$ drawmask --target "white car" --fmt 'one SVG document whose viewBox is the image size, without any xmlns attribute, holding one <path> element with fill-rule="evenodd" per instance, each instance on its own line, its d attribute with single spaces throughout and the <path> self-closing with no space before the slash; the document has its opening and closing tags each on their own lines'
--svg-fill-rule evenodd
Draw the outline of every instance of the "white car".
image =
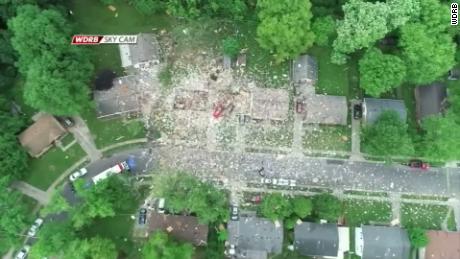
<svg viewBox="0 0 460 259">
<path fill-rule="evenodd" d="M 296 186 L 296 180 L 291 180 L 293 179 L 289 180 L 290 181 L 289 186 L 294 187 Z"/>
<path fill-rule="evenodd" d="M 272 179 L 268 178 L 262 178 L 261 181 L 262 184 L 271 184 L 272 183 Z"/>
<path fill-rule="evenodd" d="M 73 173 L 69 176 L 69 180 L 72 182 L 73 182 L 79 178 L 83 176 L 88 172 L 86 168 L 81 168 L 81 169 Z"/>
<path fill-rule="evenodd" d="M 27 256 L 30 249 L 30 246 L 26 245 L 16 254 L 15 259 L 25 259 Z"/>
<path fill-rule="evenodd" d="M 43 219 L 39 218 L 37 218 L 32 225 L 27 233 L 28 236 L 30 237 L 34 237 L 37 233 L 38 229 L 40 228 L 43 223 Z"/>
<path fill-rule="evenodd" d="M 289 185 L 289 180 L 280 178 L 278 182 L 278 185 L 285 186 Z"/>
</svg>

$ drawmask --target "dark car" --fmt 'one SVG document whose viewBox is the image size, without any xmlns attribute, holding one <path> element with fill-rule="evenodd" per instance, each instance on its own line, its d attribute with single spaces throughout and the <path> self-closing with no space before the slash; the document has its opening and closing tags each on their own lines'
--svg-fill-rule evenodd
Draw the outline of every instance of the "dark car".
<svg viewBox="0 0 460 259">
<path fill-rule="evenodd" d="M 139 211 L 138 222 L 139 225 L 144 225 L 146 223 L 147 213 L 147 209 L 143 208 L 142 207 Z"/>
<path fill-rule="evenodd" d="M 362 108 L 361 104 L 355 104 L 353 107 L 353 117 L 354 119 L 358 119 L 362 118 Z"/>
<path fill-rule="evenodd" d="M 408 166 L 412 167 L 413 168 L 419 168 L 425 170 L 429 169 L 429 163 L 425 162 L 421 161 L 423 160 L 415 159 L 413 159 L 409 161 Z"/>
</svg>

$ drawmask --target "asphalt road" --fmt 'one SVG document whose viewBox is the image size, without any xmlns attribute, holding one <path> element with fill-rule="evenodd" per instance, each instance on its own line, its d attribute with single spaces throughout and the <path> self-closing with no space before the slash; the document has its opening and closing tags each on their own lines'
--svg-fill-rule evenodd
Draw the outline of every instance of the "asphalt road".
<svg viewBox="0 0 460 259">
<path fill-rule="evenodd" d="M 85 178 L 88 182 L 92 177 L 117 163 L 125 160 L 132 156 L 136 159 L 136 166 L 131 173 L 137 176 L 146 175 L 160 165 L 179 169 L 196 174 L 203 178 L 225 180 L 242 184 L 249 183 L 260 183 L 261 177 L 258 172 L 263 166 L 263 174 L 268 178 L 296 179 L 298 186 L 344 190 L 353 190 L 379 192 L 392 192 L 410 194 L 455 197 L 460 197 L 460 168 L 433 168 L 426 170 L 412 168 L 402 165 L 371 162 L 358 162 L 345 160 L 316 158 L 298 157 L 261 153 L 212 152 L 208 151 L 188 148 L 168 146 L 157 146 L 152 148 L 139 148 L 118 153 L 108 158 L 101 159 L 86 166 L 88 173 Z M 63 195 L 73 204 L 77 201 L 68 183 L 65 183 Z"/>
</svg>

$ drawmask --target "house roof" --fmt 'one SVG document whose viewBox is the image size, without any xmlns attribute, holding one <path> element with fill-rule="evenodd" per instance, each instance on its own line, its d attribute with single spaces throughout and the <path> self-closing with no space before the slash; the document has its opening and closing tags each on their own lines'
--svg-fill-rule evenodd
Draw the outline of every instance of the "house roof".
<svg viewBox="0 0 460 259">
<path fill-rule="evenodd" d="M 119 44 L 119 48 L 122 65 L 122 67 L 127 67 L 134 66 L 137 64 L 154 60 L 158 60 L 159 54 L 159 46 L 154 34 L 146 33 L 139 33 L 136 44 Z"/>
<path fill-rule="evenodd" d="M 447 96 L 447 89 L 445 84 L 437 82 L 427 86 L 420 86 L 415 88 L 415 94 L 417 115 L 417 119 L 420 120 L 429 116 L 438 114 L 443 111 L 445 107 Z"/>
<path fill-rule="evenodd" d="M 427 235 L 429 239 L 429 243 L 425 250 L 425 259 L 456 259 L 460 258 L 460 232 L 433 231 L 427 231 Z"/>
<path fill-rule="evenodd" d="M 66 131 L 62 125 L 51 115 L 47 114 L 43 114 L 30 126 L 24 131 L 19 135 L 19 140 L 21 144 L 28 152 L 32 157 L 37 157 L 47 150 L 50 145 L 56 140 L 66 133 Z"/>
<path fill-rule="evenodd" d="M 208 229 L 208 225 L 199 224 L 197 218 L 192 216 L 185 216 L 171 215 L 161 214 L 153 212 L 150 216 L 149 223 L 149 232 L 164 231 L 168 233 L 172 236 L 179 240 L 189 242 L 197 246 L 205 245 L 207 241 Z"/>
<path fill-rule="evenodd" d="M 307 123 L 318 124 L 331 124 L 346 125 L 347 123 L 348 106 L 347 105 L 346 97 L 342 96 L 316 95 L 309 95 L 303 102 L 305 106 L 304 111 L 305 115 L 303 120 Z"/>
<path fill-rule="evenodd" d="M 382 112 L 389 110 L 392 110 L 397 112 L 401 120 L 405 122 L 407 117 L 407 113 L 405 105 L 403 100 L 389 99 L 365 98 L 364 98 L 363 103 L 363 120 L 367 123 L 374 123 L 378 119 Z"/>
<path fill-rule="evenodd" d="M 292 61 L 291 74 L 291 79 L 294 84 L 305 84 L 308 86 L 312 86 L 316 83 L 318 76 L 318 67 L 317 63 L 315 59 L 308 55 L 302 55 Z"/>
<path fill-rule="evenodd" d="M 227 225 L 229 240 L 230 245 L 235 245 L 240 254 L 245 253 L 254 253 L 258 251 L 259 258 L 266 258 L 267 253 L 278 254 L 282 252 L 283 234 L 283 226 L 276 227 L 272 221 L 263 218 L 242 216 L 238 221 L 229 221 Z M 264 253 L 265 257 L 263 257 Z"/>
<path fill-rule="evenodd" d="M 362 226 L 363 242 L 363 252 L 362 259 L 396 259 L 409 258 L 410 252 L 410 242 L 406 230 L 397 227 L 375 226 Z"/>
<path fill-rule="evenodd" d="M 262 119 L 283 120 L 287 119 L 288 115 L 289 107 L 289 95 L 287 91 L 282 89 L 265 89 L 256 87 L 251 90 L 251 106 L 250 108 L 251 116 L 256 119 Z"/>
<path fill-rule="evenodd" d="M 126 113 L 136 112 L 140 111 L 139 88 L 140 81 L 138 77 L 134 75 L 127 76 L 114 79 L 113 87 L 107 90 L 101 91 L 94 91 L 94 98 L 96 105 L 96 110 L 98 118 L 102 118 L 115 115 L 120 115 Z"/>
<path fill-rule="evenodd" d="M 338 229 L 336 224 L 322 224 L 306 222 L 302 222 L 302 223 L 295 226 L 294 231 L 295 240 L 294 243 L 295 248 L 299 251 L 300 254 L 308 256 L 338 256 L 339 242 Z"/>
</svg>

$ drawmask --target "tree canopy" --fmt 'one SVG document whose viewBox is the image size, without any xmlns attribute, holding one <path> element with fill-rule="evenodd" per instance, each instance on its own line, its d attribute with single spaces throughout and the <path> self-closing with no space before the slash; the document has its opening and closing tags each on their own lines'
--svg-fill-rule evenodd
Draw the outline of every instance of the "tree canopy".
<svg viewBox="0 0 460 259">
<path fill-rule="evenodd" d="M 339 199 L 332 195 L 328 194 L 321 194 L 313 196 L 313 200 L 314 214 L 318 219 L 324 219 L 328 221 L 336 222 L 341 213 L 342 207 L 342 205 Z"/>
<path fill-rule="evenodd" d="M 315 43 L 320 46 L 328 46 L 332 37 L 335 33 L 336 28 L 336 24 L 335 20 L 332 16 L 328 15 L 328 16 L 317 17 L 313 22 L 312 26 L 312 30 L 315 35 Z"/>
<path fill-rule="evenodd" d="M 19 55 L 18 68 L 25 78 L 24 97 L 27 104 L 34 108 L 58 115 L 69 115 L 81 112 L 89 103 L 89 90 L 88 85 L 93 69 L 85 49 L 69 45 L 70 34 L 72 29 L 61 13 L 53 9 L 41 10 L 36 6 L 30 5 L 25 5 L 18 8 L 16 17 L 9 20 L 8 25 L 13 34 L 11 41 L 13 47 Z"/>
<path fill-rule="evenodd" d="M 360 87 L 365 90 L 366 94 L 377 97 L 391 89 L 399 86 L 403 81 L 406 74 L 406 70 L 404 62 L 397 56 L 389 54 L 384 54 L 378 49 L 374 48 L 368 50 L 359 62 L 360 80 Z"/>
<path fill-rule="evenodd" d="M 258 15 L 260 22 L 257 28 L 257 40 L 262 48 L 272 52 L 275 58 L 278 62 L 295 57 L 304 52 L 314 44 L 315 36 L 310 28 L 312 15 L 310 10 L 311 4 L 309 0 L 289 1 L 267 0 L 258 0 L 257 5 L 259 10 Z"/>
<path fill-rule="evenodd" d="M 174 259 L 178 258 L 185 259 L 191 259 L 194 253 L 194 249 L 192 245 L 187 243 L 180 244 L 172 240 L 166 233 L 158 231 L 151 235 L 149 239 L 142 249 L 142 254 L 143 258 L 148 259 Z"/>
<path fill-rule="evenodd" d="M 171 211 L 177 213 L 183 212 L 188 214 L 191 213 L 195 213 L 201 223 L 206 224 L 214 222 L 223 221 L 227 220 L 229 215 L 228 204 L 228 197 L 225 193 L 217 189 L 212 185 L 208 183 L 203 183 L 196 178 L 185 173 L 168 173 L 164 176 L 158 177 L 154 179 L 154 192 L 157 197 L 164 197 L 166 201 L 165 204 L 166 208 Z"/>
<path fill-rule="evenodd" d="M 134 189 L 117 176 L 112 176 L 89 187 L 85 187 L 82 179 L 75 181 L 75 188 L 78 196 L 82 199 L 71 211 L 71 215 L 74 227 L 79 228 L 90 223 L 93 219 L 97 217 L 101 218 L 114 216 L 116 210 L 122 209 L 126 209 L 136 200 L 136 193 Z"/>
<path fill-rule="evenodd" d="M 418 228 L 409 228 L 408 230 L 409 238 L 411 245 L 415 248 L 420 248 L 424 247 L 428 244 L 429 240 L 427 234 L 426 235 L 426 230 Z"/>
<path fill-rule="evenodd" d="M 395 111 L 389 110 L 383 112 L 373 124 L 363 128 L 362 137 L 362 141 L 363 151 L 368 154 L 389 157 L 397 155 L 405 155 L 409 156 L 414 154 L 414 148 L 412 140 L 407 131 L 408 127 L 406 123 L 400 120 L 399 116 Z"/>
<path fill-rule="evenodd" d="M 277 220 L 283 220 L 292 214 L 293 210 L 289 198 L 285 197 L 278 193 L 272 193 L 264 196 L 259 208 L 261 214 L 265 217 L 274 221 Z"/>
<path fill-rule="evenodd" d="M 411 23 L 404 25 L 401 29 L 400 47 L 402 48 L 402 58 L 406 64 L 407 74 L 407 81 L 416 84 L 423 84 L 430 83 L 446 73 L 455 64 L 455 45 L 450 36 L 446 33 L 441 33 L 434 35 L 430 31 L 429 27 L 422 24 Z"/>
<path fill-rule="evenodd" d="M 455 114 L 449 113 L 444 116 L 435 116 L 429 117 L 423 120 L 421 126 L 423 130 L 422 141 L 419 147 L 419 153 L 426 157 L 436 160 L 444 161 L 449 160 L 456 160 L 460 159 L 460 143 L 454 140 L 460 138 L 460 126 L 456 121 Z"/>
</svg>

